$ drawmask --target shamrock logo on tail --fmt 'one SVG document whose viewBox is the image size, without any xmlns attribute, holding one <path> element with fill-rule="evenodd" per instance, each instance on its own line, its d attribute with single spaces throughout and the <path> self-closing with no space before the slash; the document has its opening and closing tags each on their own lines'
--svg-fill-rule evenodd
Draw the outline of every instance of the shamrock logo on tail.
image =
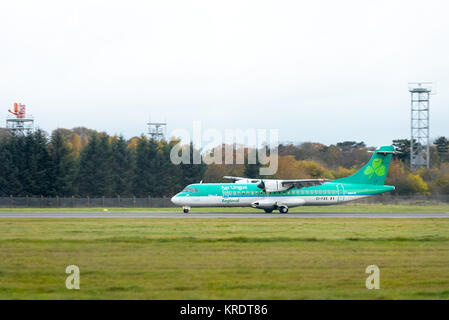
<svg viewBox="0 0 449 320">
<path fill-rule="evenodd" d="M 383 160 L 379 158 L 377 158 L 373 160 L 372 165 L 367 167 L 364 172 L 365 175 L 369 175 L 369 179 L 371 179 L 375 173 L 378 176 L 383 176 L 385 175 L 386 167 L 383 165 L 382 164 Z"/>
</svg>

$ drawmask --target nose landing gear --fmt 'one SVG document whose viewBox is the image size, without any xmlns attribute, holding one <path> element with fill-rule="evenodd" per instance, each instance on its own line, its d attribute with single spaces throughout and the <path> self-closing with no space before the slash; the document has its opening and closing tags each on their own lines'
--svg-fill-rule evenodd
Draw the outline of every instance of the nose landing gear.
<svg viewBox="0 0 449 320">
<path fill-rule="evenodd" d="M 190 208 L 188 207 L 183 207 L 183 211 L 186 215 L 187 214 L 190 212 Z"/>
</svg>

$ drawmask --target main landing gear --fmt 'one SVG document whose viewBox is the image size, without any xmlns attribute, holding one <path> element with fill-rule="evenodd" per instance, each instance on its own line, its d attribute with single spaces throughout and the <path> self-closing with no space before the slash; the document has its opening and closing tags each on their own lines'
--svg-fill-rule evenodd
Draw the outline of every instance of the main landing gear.
<svg viewBox="0 0 449 320">
<path fill-rule="evenodd" d="M 289 207 L 283 206 L 279 208 L 279 212 L 283 214 L 284 214 L 288 213 L 289 209 L 287 208 Z"/>
<path fill-rule="evenodd" d="M 289 209 L 289 208 L 285 206 L 281 206 L 276 209 L 278 209 L 280 213 L 284 214 L 288 213 Z M 265 213 L 273 213 L 274 209 L 264 209 Z"/>
</svg>

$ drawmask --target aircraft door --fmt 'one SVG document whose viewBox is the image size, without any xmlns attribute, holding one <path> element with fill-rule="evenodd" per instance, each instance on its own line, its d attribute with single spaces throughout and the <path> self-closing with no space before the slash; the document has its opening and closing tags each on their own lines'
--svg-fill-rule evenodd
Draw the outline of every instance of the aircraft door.
<svg viewBox="0 0 449 320">
<path fill-rule="evenodd" d="M 337 184 L 337 190 L 338 196 L 337 203 L 343 203 L 344 201 L 344 188 L 342 184 Z"/>
</svg>

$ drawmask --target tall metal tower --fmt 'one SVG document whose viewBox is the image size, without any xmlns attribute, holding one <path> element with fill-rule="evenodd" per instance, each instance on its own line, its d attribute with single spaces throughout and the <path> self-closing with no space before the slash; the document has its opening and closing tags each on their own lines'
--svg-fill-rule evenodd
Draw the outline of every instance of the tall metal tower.
<svg viewBox="0 0 449 320">
<path fill-rule="evenodd" d="M 10 115 L 7 116 L 6 123 L 6 128 L 18 134 L 24 135 L 30 133 L 34 132 L 34 120 L 32 116 L 26 116 L 26 106 L 18 103 L 14 103 L 14 109 L 9 111 Z"/>
<path fill-rule="evenodd" d="M 163 123 L 150 122 L 148 125 L 150 139 L 160 140 L 164 138 L 165 138 L 167 125 L 165 122 Z"/>
<path fill-rule="evenodd" d="M 411 168 L 414 170 L 424 167 L 429 168 L 430 160 L 430 132 L 429 109 L 430 96 L 432 89 L 432 82 L 420 82 L 418 83 L 409 83 L 409 91 L 411 94 L 411 147 L 410 151 L 411 157 Z"/>
</svg>

